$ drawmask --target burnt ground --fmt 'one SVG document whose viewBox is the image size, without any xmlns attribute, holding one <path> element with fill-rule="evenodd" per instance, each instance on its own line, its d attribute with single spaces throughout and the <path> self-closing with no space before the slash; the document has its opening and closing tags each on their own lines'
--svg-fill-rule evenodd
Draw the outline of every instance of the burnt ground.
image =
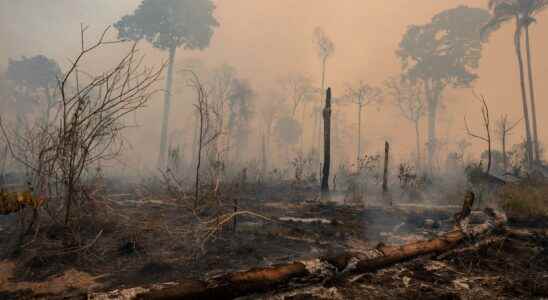
<svg viewBox="0 0 548 300">
<path fill-rule="evenodd" d="M 433 237 L 439 232 L 450 228 L 452 215 L 459 208 L 447 207 L 384 205 L 381 201 L 367 206 L 341 203 L 320 203 L 313 189 L 285 189 L 274 188 L 250 192 L 238 197 L 240 208 L 268 216 L 270 220 L 246 216 L 239 217 L 236 232 L 229 225 L 205 246 L 206 251 L 197 254 L 197 246 L 188 234 L 181 234 L 190 218 L 172 199 L 146 199 L 139 201 L 108 201 L 108 214 L 96 217 L 100 220 L 83 226 L 81 239 L 91 247 L 72 252 L 62 251 L 65 233 L 62 227 L 43 228 L 44 234 L 20 253 L 12 253 L 8 247 L 13 239 L 13 219 L 0 221 L 0 247 L 4 256 L 0 266 L 0 299 L 22 299 L 51 298 L 55 295 L 78 298 L 84 290 L 105 290 L 179 280 L 185 278 L 203 278 L 228 272 L 319 256 L 345 249 L 361 250 L 373 247 L 380 242 L 395 244 Z M 474 299 L 548 297 L 548 243 L 544 241 L 527 241 L 507 240 L 502 243 L 479 251 L 448 258 L 424 257 L 375 272 L 356 276 L 330 286 L 314 287 L 297 291 L 280 290 L 275 293 L 253 296 L 248 299 Z M 527 227 L 542 224 L 542 220 L 525 223 L 516 218 L 510 226 Z"/>
</svg>

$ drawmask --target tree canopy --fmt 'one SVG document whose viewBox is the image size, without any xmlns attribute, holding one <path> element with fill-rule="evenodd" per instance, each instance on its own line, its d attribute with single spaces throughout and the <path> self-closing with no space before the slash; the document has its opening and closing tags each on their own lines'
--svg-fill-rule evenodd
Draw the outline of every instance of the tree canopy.
<svg viewBox="0 0 548 300">
<path fill-rule="evenodd" d="M 487 10 L 479 8 L 472 8 L 465 6 L 458 7 L 441 12 L 433 17 L 431 22 L 425 25 L 412 25 L 408 29 L 400 43 L 397 55 L 401 58 L 406 75 L 410 80 L 427 79 L 440 80 L 445 85 L 450 84 L 456 87 L 467 86 L 477 78 L 473 70 L 478 68 L 481 56 L 482 42 L 480 35 L 481 28 L 489 20 L 490 15 Z"/>
<path fill-rule="evenodd" d="M 52 88 L 57 85 L 57 81 L 61 74 L 61 70 L 57 62 L 42 55 L 39 55 L 28 58 L 23 56 L 20 60 L 14 60 L 10 59 L 6 74 L 8 79 L 13 81 L 16 84 L 34 90 L 42 88 Z"/>
<path fill-rule="evenodd" d="M 203 49 L 208 47 L 215 28 L 219 25 L 213 14 L 215 6 L 211 0 L 144 0 L 133 14 L 125 16 L 114 25 L 119 31 L 119 38 L 135 40 L 145 39 L 155 47 L 161 49 L 166 49 L 183 46 L 186 49 Z"/>
<path fill-rule="evenodd" d="M 49 99 L 51 96 L 51 90 L 57 87 L 58 81 L 62 74 L 61 70 L 57 62 L 42 55 L 38 55 L 31 57 L 23 57 L 20 59 L 10 59 L 7 70 L 4 76 L 2 86 L 4 99 L 2 102 L 6 109 L 12 109 L 21 114 L 31 113 L 35 109 L 35 105 L 39 104 L 45 92 Z M 46 101 L 50 104 L 51 98 Z"/>
</svg>

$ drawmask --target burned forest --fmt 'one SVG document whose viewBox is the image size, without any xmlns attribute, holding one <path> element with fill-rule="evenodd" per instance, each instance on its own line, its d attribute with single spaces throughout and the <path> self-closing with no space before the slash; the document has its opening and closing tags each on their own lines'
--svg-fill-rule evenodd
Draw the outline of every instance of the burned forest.
<svg viewBox="0 0 548 300">
<path fill-rule="evenodd" d="M 151 0 L 0 0 L 0 247 L 0 300 L 76 299 L 93 300 L 241 299 L 316 300 L 373 299 L 548 299 L 548 158 L 544 150 L 548 112 L 548 57 L 548 0 L 347 1 Z"/>
</svg>

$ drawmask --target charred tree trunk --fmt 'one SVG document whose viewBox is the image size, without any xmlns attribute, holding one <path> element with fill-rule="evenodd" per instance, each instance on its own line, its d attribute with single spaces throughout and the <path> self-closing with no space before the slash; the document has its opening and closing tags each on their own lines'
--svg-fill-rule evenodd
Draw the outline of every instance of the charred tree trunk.
<svg viewBox="0 0 548 300">
<path fill-rule="evenodd" d="M 387 142 L 385 142 L 385 150 L 384 163 L 383 180 L 382 187 L 383 193 L 387 193 L 388 191 L 388 174 L 389 154 L 389 143 Z"/>
<path fill-rule="evenodd" d="M 325 107 L 323 111 L 324 127 L 324 160 L 323 165 L 322 176 L 321 189 L 322 193 L 329 193 L 329 178 L 331 158 L 331 112 L 331 88 L 328 88 L 326 92 L 326 98 Z"/>
</svg>

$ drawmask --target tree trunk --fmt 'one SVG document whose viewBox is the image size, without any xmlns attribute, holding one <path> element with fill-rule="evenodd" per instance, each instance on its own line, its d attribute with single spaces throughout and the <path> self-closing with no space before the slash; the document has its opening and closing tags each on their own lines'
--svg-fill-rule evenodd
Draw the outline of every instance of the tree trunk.
<svg viewBox="0 0 548 300">
<path fill-rule="evenodd" d="M 51 108 L 52 110 L 54 100 L 49 90 L 49 88 L 45 88 L 46 100 L 47 100 L 44 124 L 46 127 L 49 123 L 51 112 Z"/>
<path fill-rule="evenodd" d="M 437 141 L 436 134 L 437 109 L 438 103 L 436 99 L 431 99 L 428 103 L 428 162 L 428 171 L 431 175 L 433 173 L 434 165 L 434 161 L 436 153 L 436 145 Z"/>
<path fill-rule="evenodd" d="M 492 138 L 488 137 L 488 157 L 487 174 L 490 174 L 492 163 L 492 144 L 491 139 Z M 489 136 L 489 133 L 488 134 Z"/>
<path fill-rule="evenodd" d="M 530 124 L 528 107 L 527 100 L 525 81 L 523 60 L 522 56 L 521 43 L 521 29 L 518 18 L 516 21 L 516 29 L 514 39 L 515 49 L 518 62 L 520 80 L 523 111 L 525 124 L 526 142 L 526 148 L 528 168 L 532 167 L 533 154 L 532 147 L 532 142 Z"/>
<path fill-rule="evenodd" d="M 195 178 L 195 194 L 194 209 L 197 209 L 200 199 L 200 172 L 202 156 L 204 132 L 204 118 L 207 116 L 204 116 L 204 108 L 202 102 L 199 105 L 199 128 L 197 160 Z"/>
<path fill-rule="evenodd" d="M 417 120 L 415 123 L 416 147 L 416 169 L 417 173 L 421 171 L 421 155 L 420 136 L 420 132 L 419 123 Z"/>
<path fill-rule="evenodd" d="M 174 62 L 176 51 L 176 47 L 174 46 L 169 49 L 169 57 L 167 73 L 166 82 L 166 88 L 164 94 L 164 108 L 162 120 L 162 124 L 160 142 L 160 150 L 158 162 L 158 167 L 162 169 L 165 167 L 165 163 L 167 151 L 167 143 L 168 125 L 171 102 L 172 89 L 173 75 Z"/>
<path fill-rule="evenodd" d="M 506 139 L 507 135 L 505 125 L 502 129 L 502 140 L 501 138 L 502 144 L 502 151 L 503 167 L 505 174 L 508 170 L 508 160 L 506 146 Z"/>
<path fill-rule="evenodd" d="M 71 213 L 71 209 L 74 199 L 74 194 L 75 192 L 74 187 L 74 183 L 71 178 L 69 178 L 65 187 L 66 192 L 65 197 L 65 216 L 64 221 L 65 225 L 68 225 L 70 219 Z"/>
<path fill-rule="evenodd" d="M 195 162 L 197 161 L 198 142 L 199 120 L 198 113 L 194 117 L 194 122 L 193 130 L 192 143 L 192 147 L 191 151 L 192 151 L 191 165 Z"/>
<path fill-rule="evenodd" d="M 357 141 L 358 139 L 357 156 L 357 163 L 359 163 L 359 159 L 361 158 L 361 138 L 362 136 L 361 131 L 362 111 L 362 107 L 359 103 L 358 106 L 358 134 Z M 358 164 L 357 167 L 359 167 Z"/>
<path fill-rule="evenodd" d="M 537 122 L 536 113 L 536 108 L 534 87 L 534 83 L 532 67 L 532 61 L 530 48 L 529 31 L 529 26 L 525 26 L 525 36 L 526 52 L 528 68 L 528 77 L 530 97 L 531 104 L 533 135 L 534 156 L 535 156 L 534 160 L 537 162 L 541 160 L 540 153 L 540 148 L 538 136 Z"/>
<path fill-rule="evenodd" d="M 389 154 L 389 144 L 386 140 L 385 145 L 385 150 L 384 163 L 383 180 L 382 187 L 383 193 L 389 192 L 388 191 L 388 174 Z"/>
<path fill-rule="evenodd" d="M 324 96 L 325 90 L 326 92 L 325 85 L 325 81 L 326 67 L 327 57 L 326 57 L 322 59 L 322 72 L 321 93 L 321 103 L 324 103 L 325 98 Z M 317 136 L 318 149 L 321 149 L 322 145 L 322 138 L 321 140 L 322 133 L 321 118 L 318 118 L 318 138 Z M 321 157 L 321 151 L 319 151 L 320 155 Z"/>
<path fill-rule="evenodd" d="M 261 167 L 263 174 L 263 176 L 266 176 L 267 170 L 267 163 L 266 144 L 266 138 L 264 133 L 263 132 L 262 139 L 261 150 L 262 154 L 261 163 Z"/>
<path fill-rule="evenodd" d="M 302 108 L 302 114 L 301 127 L 302 131 L 301 138 L 301 143 L 300 148 L 301 146 L 301 152 L 305 152 L 304 146 L 305 134 L 306 115 L 306 103 L 303 103 Z"/>
<path fill-rule="evenodd" d="M 329 178 L 331 158 L 331 152 L 330 154 L 331 146 L 331 88 L 327 88 L 326 97 L 325 107 L 323 111 L 324 127 L 324 161 L 323 165 L 322 176 L 321 189 L 322 193 L 329 193 Z"/>
</svg>

